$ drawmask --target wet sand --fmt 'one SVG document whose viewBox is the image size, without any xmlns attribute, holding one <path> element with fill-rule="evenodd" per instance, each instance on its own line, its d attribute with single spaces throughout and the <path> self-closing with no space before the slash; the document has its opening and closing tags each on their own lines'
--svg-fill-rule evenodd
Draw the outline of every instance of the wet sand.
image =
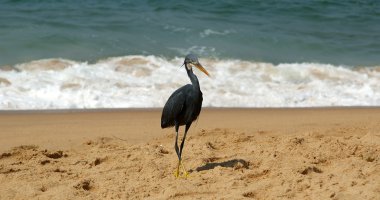
<svg viewBox="0 0 380 200">
<path fill-rule="evenodd" d="M 215 199 L 226 198 L 241 199 L 245 198 L 264 199 L 380 199 L 380 108 L 298 108 L 296 109 L 203 109 L 200 118 L 191 127 L 184 151 L 184 161 L 191 175 L 187 178 L 176 179 L 173 175 L 177 160 L 174 148 L 174 129 L 160 129 L 161 109 L 128 109 L 77 111 L 73 110 L 59 111 L 34 111 L 0 112 L 0 199 L 136 199 L 184 199 Z"/>
</svg>

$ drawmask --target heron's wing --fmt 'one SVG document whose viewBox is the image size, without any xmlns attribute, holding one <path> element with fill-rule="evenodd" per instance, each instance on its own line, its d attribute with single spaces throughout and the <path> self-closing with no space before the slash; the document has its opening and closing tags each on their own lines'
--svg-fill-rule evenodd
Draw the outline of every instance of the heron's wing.
<svg viewBox="0 0 380 200">
<path fill-rule="evenodd" d="M 170 96 L 165 105 L 163 109 L 161 120 L 161 127 L 164 128 L 170 127 L 175 125 L 175 121 L 176 117 L 180 114 L 182 110 L 185 105 L 186 97 L 186 90 L 187 90 L 189 86 L 187 85 L 182 87 L 177 90 Z"/>
</svg>

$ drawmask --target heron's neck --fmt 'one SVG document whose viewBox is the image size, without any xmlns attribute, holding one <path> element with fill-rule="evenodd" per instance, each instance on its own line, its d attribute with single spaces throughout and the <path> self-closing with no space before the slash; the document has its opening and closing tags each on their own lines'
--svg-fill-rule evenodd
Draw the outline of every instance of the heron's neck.
<svg viewBox="0 0 380 200">
<path fill-rule="evenodd" d="M 193 72 L 191 68 L 189 71 L 189 68 L 188 70 L 186 66 L 186 69 L 188 76 L 190 79 L 192 84 L 195 89 L 200 90 L 200 87 L 198 79 L 194 73 Z"/>
</svg>

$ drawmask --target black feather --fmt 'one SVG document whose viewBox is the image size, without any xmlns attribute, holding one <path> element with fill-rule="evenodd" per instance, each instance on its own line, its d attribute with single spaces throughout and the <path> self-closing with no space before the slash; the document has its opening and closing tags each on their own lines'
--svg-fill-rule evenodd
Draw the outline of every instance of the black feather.
<svg viewBox="0 0 380 200">
<path fill-rule="evenodd" d="M 164 128 L 175 126 L 176 120 L 179 126 L 188 124 L 197 119 L 200 113 L 203 99 L 202 92 L 198 89 L 193 87 L 193 85 L 188 84 L 178 89 L 170 96 L 163 109 L 161 120 L 161 127 Z"/>
</svg>

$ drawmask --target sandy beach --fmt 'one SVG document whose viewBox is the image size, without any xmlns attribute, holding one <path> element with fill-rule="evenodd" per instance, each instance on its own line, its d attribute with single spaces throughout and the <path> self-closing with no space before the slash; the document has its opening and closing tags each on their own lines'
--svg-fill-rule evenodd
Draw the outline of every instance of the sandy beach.
<svg viewBox="0 0 380 200">
<path fill-rule="evenodd" d="M 173 174 L 178 161 L 174 149 L 174 129 L 160 129 L 161 109 L 122 109 L 77 111 L 73 110 L 59 111 L 0 111 L 0 199 L 243 199 L 247 198 L 258 199 L 380 199 L 380 107 L 355 108 L 350 107 L 338 108 L 251 109 L 203 109 L 198 121 L 193 123 L 186 142 L 183 156 L 185 165 L 190 173 L 190 177 L 176 179 Z"/>
</svg>

